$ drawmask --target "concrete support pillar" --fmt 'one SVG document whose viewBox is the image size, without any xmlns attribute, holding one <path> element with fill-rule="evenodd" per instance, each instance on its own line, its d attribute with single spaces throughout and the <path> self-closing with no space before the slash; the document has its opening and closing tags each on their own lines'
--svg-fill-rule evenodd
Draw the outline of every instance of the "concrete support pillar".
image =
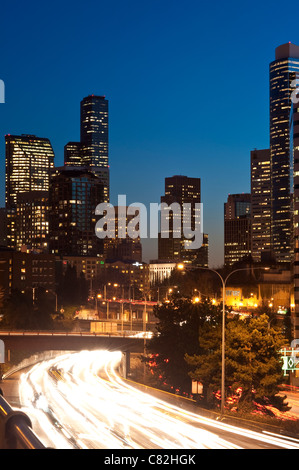
<svg viewBox="0 0 299 470">
<path fill-rule="evenodd" d="M 120 372 L 121 374 L 125 379 L 128 378 L 130 371 L 130 351 L 126 351 L 122 353 L 121 370 Z"/>
</svg>

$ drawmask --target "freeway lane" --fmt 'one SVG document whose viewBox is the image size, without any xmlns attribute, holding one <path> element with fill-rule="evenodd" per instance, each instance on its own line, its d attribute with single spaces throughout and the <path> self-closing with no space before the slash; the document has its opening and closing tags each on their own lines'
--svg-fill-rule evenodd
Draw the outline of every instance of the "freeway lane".
<svg viewBox="0 0 299 470">
<path fill-rule="evenodd" d="M 181 409 L 138 390 L 121 379 L 117 373 L 117 369 L 120 362 L 121 354 L 117 352 L 99 351 L 84 351 L 80 353 L 67 354 L 37 365 L 21 376 L 20 393 L 20 401 L 24 410 L 32 419 L 34 431 L 47 446 L 58 449 L 65 448 L 137 449 L 299 449 L 299 441 L 255 432 L 212 420 Z"/>
</svg>

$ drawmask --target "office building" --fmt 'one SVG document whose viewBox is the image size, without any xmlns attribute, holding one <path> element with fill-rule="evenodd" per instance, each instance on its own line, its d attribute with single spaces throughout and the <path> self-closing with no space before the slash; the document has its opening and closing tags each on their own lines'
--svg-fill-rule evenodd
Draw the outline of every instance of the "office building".
<svg viewBox="0 0 299 470">
<path fill-rule="evenodd" d="M 232 265 L 243 260 L 251 255 L 251 217 L 250 213 L 251 209 L 251 194 L 234 194 L 228 196 L 227 202 L 224 205 L 224 259 L 225 265 Z"/>
<path fill-rule="evenodd" d="M 82 155 L 82 146 L 80 142 L 69 142 L 65 145 L 64 150 L 64 165 L 67 166 L 83 166 Z"/>
<path fill-rule="evenodd" d="M 54 170 L 51 179 L 49 202 L 49 227 L 50 235 L 49 239 L 50 253 L 63 256 L 96 256 L 103 253 L 103 241 L 96 236 L 95 231 L 96 220 L 95 211 L 97 205 L 103 201 L 103 184 L 100 178 L 98 178 L 94 172 L 88 170 L 84 167 L 61 167 Z"/>
<path fill-rule="evenodd" d="M 64 165 L 74 167 L 85 167 L 90 171 L 94 171 L 103 184 L 103 192 L 104 202 L 109 202 L 109 151 L 108 146 L 109 142 L 108 137 L 108 101 L 104 96 L 90 95 L 82 99 L 80 106 L 80 142 L 68 142 L 64 148 Z"/>
<path fill-rule="evenodd" d="M 299 77 L 299 47 L 290 43 L 286 43 L 276 48 L 275 53 L 275 60 L 270 63 L 269 71 L 270 75 L 270 141 L 271 163 L 271 201 L 272 207 L 271 211 L 272 215 L 271 226 L 271 243 L 273 252 L 277 262 L 284 263 L 290 263 L 292 258 L 292 234 L 291 193 L 290 189 L 291 185 L 291 161 L 290 138 L 291 94 L 294 89 L 293 80 Z"/>
<path fill-rule="evenodd" d="M 122 296 L 128 293 L 128 298 L 138 299 L 139 297 L 144 298 L 142 293 L 149 295 L 150 288 L 149 265 L 145 263 L 141 263 L 127 260 L 106 260 L 105 263 L 106 275 L 106 279 L 110 279 L 113 283 L 117 284 L 117 288 L 123 288 L 123 293 L 119 292 Z"/>
<path fill-rule="evenodd" d="M 82 146 L 82 157 L 85 165 L 93 167 L 108 167 L 108 100 L 103 96 L 90 95 L 81 100 L 81 116 L 80 139 Z"/>
<path fill-rule="evenodd" d="M 25 194 L 34 193 L 36 198 L 40 197 L 42 199 L 49 193 L 50 179 L 50 173 L 54 167 L 54 153 L 49 139 L 38 137 L 34 135 L 24 135 L 19 136 L 15 135 L 5 135 L 6 153 L 6 196 L 7 228 L 7 246 L 13 248 L 17 248 L 17 230 L 19 230 L 21 223 L 18 217 L 21 212 L 20 206 L 24 201 Z M 22 238 L 26 244 L 30 244 L 31 237 L 30 233 L 23 233 Z M 47 222 L 41 216 L 40 223 Z"/>
<path fill-rule="evenodd" d="M 21 192 L 17 198 L 17 202 L 15 210 L 15 247 L 17 250 L 21 250 L 23 245 L 37 252 L 48 252 L 49 234 L 49 193 L 41 191 Z"/>
<path fill-rule="evenodd" d="M 178 210 L 161 213 L 161 217 L 166 216 L 167 226 L 161 227 L 158 239 L 158 259 L 168 261 L 182 261 L 196 265 L 202 265 L 202 259 L 203 251 L 205 254 L 204 265 L 208 264 L 207 255 L 208 257 L 207 240 L 206 236 L 203 249 L 203 242 L 200 247 L 194 249 L 184 245 L 190 245 L 190 241 L 184 234 L 184 226 L 183 221 L 184 217 L 183 204 L 190 204 L 191 211 L 190 216 L 190 229 L 194 231 L 196 224 L 199 228 L 200 219 L 200 215 L 196 208 L 201 202 L 201 183 L 200 178 L 192 178 L 180 175 L 176 175 L 172 177 L 165 178 L 165 195 L 161 197 L 161 202 L 169 206 L 173 204 L 177 204 Z"/>
<path fill-rule="evenodd" d="M 265 261 L 271 257 L 271 162 L 270 149 L 255 150 L 251 151 L 251 253 L 254 262 L 258 262 Z"/>
<path fill-rule="evenodd" d="M 7 246 L 7 218 L 6 209 L 4 208 L 0 208 L 0 246 Z"/>
<path fill-rule="evenodd" d="M 128 233 L 128 225 L 135 217 L 135 215 L 127 215 L 127 207 L 121 207 L 115 206 L 110 219 L 108 215 L 108 224 L 113 224 L 114 228 L 114 237 L 110 238 L 108 237 L 104 239 L 104 254 L 106 259 L 115 260 L 142 262 L 142 247 L 140 237 L 132 238 Z"/>
<path fill-rule="evenodd" d="M 293 239 L 294 247 L 293 270 L 294 300 L 294 304 L 291 310 L 292 327 L 293 337 L 295 339 L 299 339 L 299 103 L 294 103 L 292 109 L 292 118 L 290 122 L 290 126 L 292 142 L 293 162 L 293 191 L 294 189 L 293 198 Z"/>
<path fill-rule="evenodd" d="M 0 250 L 0 261 L 1 265 L 0 276 L 0 284 L 4 290 L 4 296 L 6 297 L 10 296 L 15 289 L 24 292 L 27 290 L 31 290 L 34 297 L 34 288 L 41 288 L 45 290 L 50 290 L 54 292 L 56 287 L 55 282 L 55 257 L 44 253 L 38 254 L 30 252 L 18 251 L 2 247 Z"/>
</svg>

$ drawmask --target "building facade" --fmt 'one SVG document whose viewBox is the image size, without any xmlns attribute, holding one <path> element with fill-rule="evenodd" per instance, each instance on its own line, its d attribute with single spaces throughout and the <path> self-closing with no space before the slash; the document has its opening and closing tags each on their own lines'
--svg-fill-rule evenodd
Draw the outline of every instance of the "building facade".
<svg viewBox="0 0 299 470">
<path fill-rule="evenodd" d="M 292 139 L 293 163 L 293 191 L 294 189 L 293 198 L 293 233 L 294 247 L 293 270 L 294 301 L 294 303 L 292 310 L 292 328 L 294 339 L 299 339 L 299 103 L 294 103 L 292 109 L 292 118 L 290 122 L 290 126 Z"/>
<path fill-rule="evenodd" d="M 113 224 L 110 226 L 114 227 L 114 237 L 111 238 L 107 237 L 104 240 L 104 254 L 106 259 L 142 262 L 142 248 L 140 236 L 133 238 L 128 234 L 128 225 L 134 221 L 135 215 L 128 215 L 128 208 L 115 206 L 112 215 L 107 215 L 108 219 L 108 224 Z"/>
<path fill-rule="evenodd" d="M 261 150 L 255 150 L 251 151 L 251 253 L 254 262 L 260 262 L 270 257 L 271 255 L 271 180 L 270 149 L 265 149 Z"/>
<path fill-rule="evenodd" d="M 109 184 L 109 150 L 108 117 L 109 119 L 108 101 L 104 96 L 90 95 L 82 99 L 80 106 L 80 142 L 68 142 L 64 148 L 64 165 L 74 167 L 83 166 L 96 173 L 103 183 L 104 202 L 109 202 L 110 193 Z"/>
<path fill-rule="evenodd" d="M 251 194 L 234 194 L 228 196 L 227 202 L 224 205 L 224 259 L 225 265 L 232 265 L 251 255 Z"/>
<path fill-rule="evenodd" d="M 158 284 L 169 278 L 171 274 L 176 267 L 176 263 L 175 262 L 159 260 L 151 260 L 149 264 L 149 270 L 150 284 L 153 285 Z"/>
<path fill-rule="evenodd" d="M 161 222 L 161 228 L 158 239 L 158 260 L 181 261 L 199 266 L 208 265 L 208 239 L 207 235 L 203 238 L 201 246 L 195 249 L 189 248 L 190 242 L 184 234 L 183 217 L 184 217 L 183 204 L 190 204 L 190 220 L 191 230 L 194 230 L 196 224 L 200 225 L 200 215 L 196 208 L 201 202 L 201 182 L 200 178 L 192 178 L 180 175 L 165 178 L 165 195 L 161 197 L 161 203 L 169 206 L 177 204 L 178 210 L 161 212 L 161 218 L 164 217 L 167 223 L 164 229 Z M 201 225 L 201 232 L 203 228 Z"/>
<path fill-rule="evenodd" d="M 20 220 L 20 216 L 26 195 L 34 194 L 37 201 L 48 197 L 50 184 L 50 174 L 54 167 L 54 153 L 49 139 L 39 137 L 32 135 L 5 135 L 5 142 L 6 164 L 6 195 L 7 229 L 7 246 L 13 248 L 20 248 L 19 232 L 20 226 L 24 228 L 22 235 L 22 240 L 26 245 L 30 244 L 32 239 L 31 232 L 28 225 L 28 232 L 25 231 L 25 227 Z M 40 231 L 46 230 L 45 219 L 46 214 L 44 212 L 39 219 L 34 206 L 30 206 L 33 208 L 33 214 L 28 213 L 30 205 L 27 205 L 27 217 L 31 216 L 35 219 L 36 229 Z M 40 248 L 46 248 L 43 244 Z"/>
<path fill-rule="evenodd" d="M 270 141 L 271 163 L 271 202 L 272 206 L 271 237 L 272 250 L 278 263 L 290 263 L 292 259 L 292 225 L 291 202 L 291 155 L 290 128 L 289 126 L 291 114 L 291 94 L 294 89 L 292 83 L 299 75 L 299 47 L 291 43 L 287 43 L 276 48 L 275 53 L 275 60 L 270 63 Z"/>
<path fill-rule="evenodd" d="M 55 169 L 51 178 L 51 182 L 49 204 L 49 228 L 50 232 L 49 243 L 49 252 L 55 255 L 68 256 L 96 256 L 103 253 L 103 245 L 102 240 L 97 237 L 95 233 L 96 218 L 95 213 L 96 206 L 103 201 L 103 183 L 94 173 L 83 167 L 61 167 Z"/>
<path fill-rule="evenodd" d="M 49 254 L 38 254 L 30 252 L 16 251 L 12 249 L 0 249 L 0 262 L 1 266 L 0 275 L 1 280 L 0 284 L 4 291 L 4 297 L 10 296 L 15 289 L 24 292 L 27 290 L 32 290 L 32 294 L 34 297 L 34 288 L 42 288 L 45 290 L 50 290 L 54 292 L 56 287 L 55 282 L 55 257 Z"/>
</svg>

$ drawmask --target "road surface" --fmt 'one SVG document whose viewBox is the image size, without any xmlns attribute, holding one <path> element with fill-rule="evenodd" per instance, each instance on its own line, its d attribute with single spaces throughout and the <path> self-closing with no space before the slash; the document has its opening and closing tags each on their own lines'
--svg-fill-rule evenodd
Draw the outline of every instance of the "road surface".
<svg viewBox="0 0 299 470">
<path fill-rule="evenodd" d="M 299 439 L 289 439 L 265 433 L 259 433 L 206 418 L 172 405 L 140 391 L 121 379 L 117 373 L 122 353 L 103 351 L 86 351 L 79 353 L 65 354 L 50 361 L 39 363 L 27 372 L 21 375 L 19 397 L 21 407 L 31 418 L 35 432 L 46 446 L 58 449 L 76 448 L 117 449 L 291 449 L 299 449 Z"/>
</svg>

